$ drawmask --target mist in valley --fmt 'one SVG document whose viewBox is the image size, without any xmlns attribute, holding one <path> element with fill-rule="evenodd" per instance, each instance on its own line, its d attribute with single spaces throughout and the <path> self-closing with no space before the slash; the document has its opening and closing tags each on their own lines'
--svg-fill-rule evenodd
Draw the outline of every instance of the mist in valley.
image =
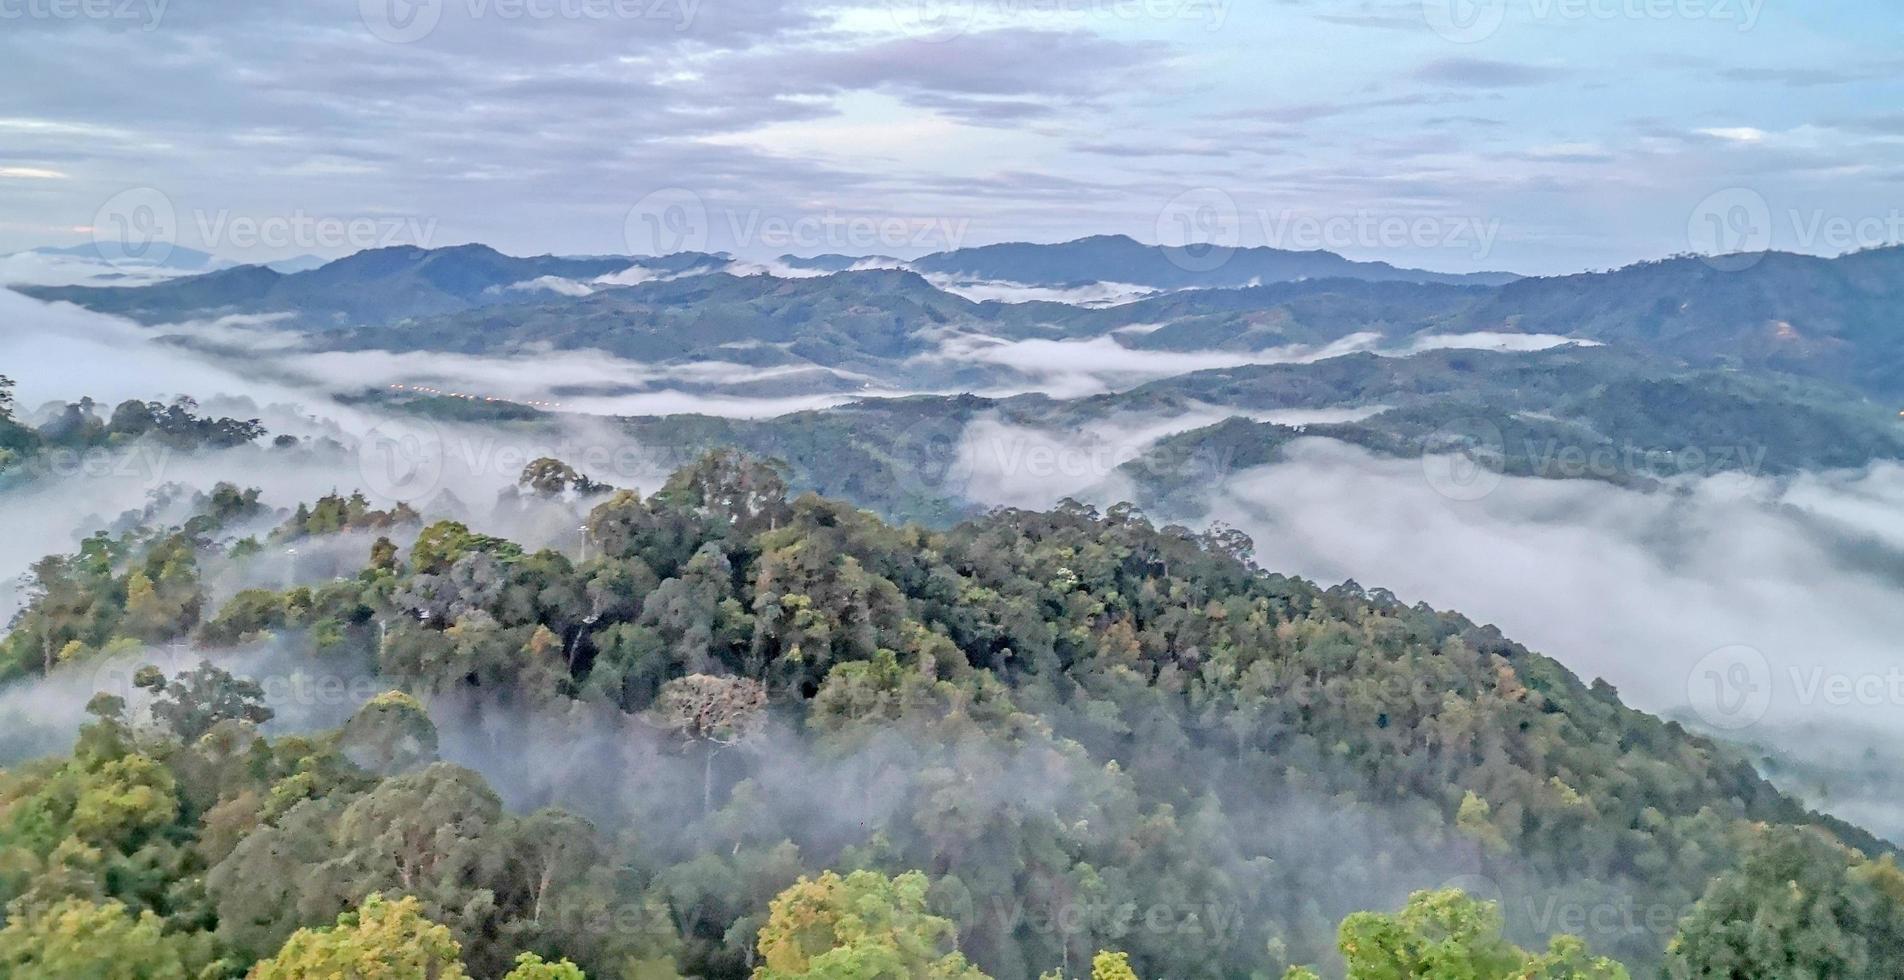
<svg viewBox="0 0 1904 980">
<path fill-rule="evenodd" d="M 1697 476 L 1645 491 L 1595 481 L 1498 478 L 1483 494 L 1448 493 L 1433 461 L 1392 459 L 1324 439 L 1294 442 L 1279 464 L 1211 475 L 1199 495 L 1152 516 L 1202 526 L 1218 520 L 1248 532 L 1262 567 L 1330 583 L 1351 580 L 1487 622 L 1588 678 L 1606 678 L 1633 704 L 1742 743 L 1780 746 L 1768 773 L 1807 800 L 1894 838 L 1904 836 L 1904 815 L 1884 790 L 1904 766 L 1872 751 L 1897 736 L 1895 686 L 1873 699 L 1868 678 L 1888 676 L 1904 614 L 1890 599 L 1904 577 L 1904 466 L 1792 477 Z M 229 534 L 266 536 L 291 508 L 327 493 L 362 493 L 381 506 L 409 500 L 429 519 L 455 517 L 482 531 L 580 556 L 585 503 L 524 501 L 511 492 L 523 464 L 542 455 L 564 459 L 600 482 L 652 491 L 682 459 L 632 441 L 604 416 L 635 407 L 741 417 L 779 414 L 790 403 L 666 387 L 684 379 L 748 384 L 745 367 L 656 368 L 573 353 L 486 357 L 368 352 L 311 354 L 289 348 L 268 324 L 200 324 L 160 330 L 0 292 L 0 366 L 18 381 L 22 407 L 53 400 L 194 397 L 219 411 L 254 409 L 274 433 L 299 437 L 301 449 L 268 453 L 259 446 L 183 454 L 134 443 L 5 488 L 0 574 L 9 577 L 129 513 L 156 521 L 220 480 L 259 488 L 272 514 Z M 713 838 L 737 854 L 787 838 L 824 863 L 846 854 L 907 805 L 904 775 L 943 761 L 948 748 L 919 733 L 881 732 L 842 754 L 783 724 L 708 768 L 639 718 L 577 706 L 563 711 L 426 696 L 444 759 L 477 769 L 516 812 L 560 804 L 660 855 L 687 856 Z M 1346 815 L 1326 797 L 1253 797 L 1196 840 L 1252 899 L 1233 908 L 1167 908 L 1172 928 L 1241 929 L 1299 895 L 1319 923 L 1359 909 L 1396 907 L 1412 889 L 1451 885 L 1503 901 L 1512 931 L 1527 941 L 1554 929 L 1555 903 L 1581 902 L 1580 891 L 1556 891 L 1514 860 L 1426 832 L 1417 813 L 1377 808 Z M 128 679 L 145 662 L 175 674 L 205 658 L 264 685 L 276 732 L 331 729 L 384 686 L 368 664 L 316 660 L 296 635 L 230 652 L 158 647 L 0 689 L 6 763 L 64 751 L 100 689 L 144 703 Z M 1062 430 L 985 413 L 963 429 L 951 467 L 931 488 L 982 506 L 1047 507 L 1068 496 L 1106 506 L 1133 495 L 1121 467 L 1164 438 L 1240 414 L 1217 404 L 1168 413 L 1127 412 Z M 1063 394 L 1092 394 L 1200 366 L 1263 362 L 1268 355 L 1154 355 L 1093 343 L 954 347 L 945 355 L 1003 363 Z M 387 412 L 353 394 L 391 384 L 450 386 L 512 400 L 590 383 L 662 386 L 641 396 L 567 396 L 562 412 L 532 426 L 438 421 Z M 1076 773 L 1042 745 L 1013 750 L 975 743 L 962 767 L 986 773 L 974 809 L 1088 819 Z M 353 532 L 266 548 L 242 563 L 211 559 L 204 576 L 215 602 L 244 589 L 316 584 L 360 568 L 376 535 Z M 1681 908 L 1636 927 L 1629 918 L 1581 929 L 1592 942 L 1659 948 Z M 1259 413 L 1257 419 L 1296 425 L 1356 420 L 1375 408 Z M 993 903 L 966 910 L 962 931 L 1008 928 L 1025 910 Z M 1381 875 L 1345 879 L 1316 842 L 1373 856 Z M 1549 344 L 1478 336 L 1414 342 L 1418 348 Z M 1598 906 L 1632 907 L 1620 882 L 1605 882 Z M 713 813 L 700 804 L 710 771 L 719 788 Z M 1831 695 L 1841 676 L 1853 685 L 1849 700 Z M 1304 360 L 1327 355 L 1320 350 L 1274 354 Z"/>
<path fill-rule="evenodd" d="M 1890 665 L 1904 612 L 1887 600 L 1904 578 L 1904 467 L 1789 477 L 1692 476 L 1651 491 L 1621 489 L 1600 481 L 1497 478 L 1474 500 L 1438 490 L 1432 462 L 1398 460 L 1318 438 L 1292 444 L 1283 463 L 1207 480 L 1199 499 L 1172 501 L 1168 518 L 1229 523 L 1251 534 L 1262 566 L 1331 583 L 1350 579 L 1489 622 L 1588 677 L 1603 677 L 1643 708 L 1738 735 L 1806 725 L 1891 727 L 1904 692 Z M 349 395 L 388 385 L 434 383 L 517 400 L 569 386 L 713 379 L 745 385 L 758 370 L 719 364 L 661 368 L 570 352 L 494 356 L 298 350 L 267 323 L 200 323 L 156 329 L 0 290 L 0 357 L 24 407 L 90 395 L 107 411 L 118 399 L 193 396 L 211 408 L 256 411 L 273 433 L 299 436 L 313 449 L 268 455 L 255 447 L 185 454 L 142 443 L 86 455 L 5 491 L 11 532 L 0 546 L 0 574 L 11 580 L 41 555 L 71 549 L 79 537 L 151 506 L 166 485 L 207 490 L 219 480 L 261 488 L 266 504 L 283 510 L 327 493 L 360 493 L 385 506 L 400 499 L 484 525 L 527 461 L 554 455 L 608 485 L 652 489 L 681 461 L 678 452 L 636 444 L 606 419 L 566 410 L 533 427 L 446 422 L 385 413 Z M 985 506 L 1048 507 L 1067 495 L 1106 506 L 1132 495 L 1121 467 L 1163 438 L 1240 414 L 1211 404 L 1169 414 L 1125 412 L 1063 431 L 985 414 L 965 427 L 951 464 L 932 489 Z M 949 340 L 939 356 L 1001 363 L 1075 394 L 1202 367 L 1326 357 L 1332 350 L 1200 355 L 1127 351 L 1108 341 L 991 343 Z M 667 390 L 600 401 L 604 410 L 628 408 L 626 397 L 664 399 L 647 407 L 750 418 L 786 410 L 785 401 Z M 517 518 L 492 532 L 574 550 L 578 515 Z M 1417 338 L 1409 349 L 1456 347 L 1542 349 L 1560 338 L 1468 334 Z M 221 592 L 273 582 L 288 559 L 268 554 L 248 571 L 209 578 Z M 1257 414 L 1257 419 L 1295 425 L 1355 419 L 1373 408 Z M 342 572 L 350 556 L 321 563 L 307 550 L 304 566 Z M 1370 346 L 1359 334 L 1343 350 Z M 325 547 L 368 545 L 346 538 Z"/>
<path fill-rule="evenodd" d="M 1612 683 L 1629 703 L 1717 737 L 1752 747 L 1768 775 L 1814 804 L 1894 839 L 1904 838 L 1904 815 L 1891 789 L 1904 770 L 1889 747 L 1900 733 L 1904 672 L 1896 663 L 1897 637 L 1904 636 L 1904 610 L 1891 600 L 1904 581 L 1904 466 L 1884 462 L 1862 470 L 1771 477 L 1733 473 L 1690 475 L 1644 490 L 1595 479 L 1537 480 L 1477 470 L 1466 484 L 1452 477 L 1466 462 L 1450 458 L 1398 459 L 1314 437 L 1290 444 L 1281 463 L 1234 472 L 1212 459 L 1193 496 L 1169 501 L 1152 517 L 1197 526 L 1222 521 L 1251 535 L 1260 566 L 1330 584 L 1351 580 L 1489 624 L 1583 676 Z M 968 424 L 946 482 L 987 504 L 1042 509 L 1068 496 L 1104 507 L 1131 497 L 1133 486 L 1122 465 L 1137 459 L 1162 436 L 1201 427 L 1235 412 L 1121 417 L 1066 432 L 987 417 Z M 1276 420 L 1299 426 L 1358 414 L 1325 412 Z"/>
</svg>

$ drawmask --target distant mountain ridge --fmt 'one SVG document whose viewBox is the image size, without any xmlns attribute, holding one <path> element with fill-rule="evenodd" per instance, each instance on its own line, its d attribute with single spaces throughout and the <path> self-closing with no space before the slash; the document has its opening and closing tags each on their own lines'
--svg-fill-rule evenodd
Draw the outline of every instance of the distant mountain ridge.
<svg viewBox="0 0 1904 980">
<path fill-rule="evenodd" d="M 893 268 L 865 268 L 887 260 L 831 255 L 782 260 L 813 275 L 803 278 L 734 275 L 751 268 L 725 255 L 511 257 L 483 245 L 371 250 L 290 275 L 251 265 L 142 286 L 18 288 L 28 294 L 156 324 L 235 314 L 278 315 L 288 327 L 343 333 L 325 345 L 482 351 L 536 343 L 572 348 L 596 347 L 632 357 L 694 357 L 710 344 L 781 344 L 791 357 L 832 368 L 917 353 L 951 332 L 969 331 L 1009 339 L 1111 339 L 1130 350 L 1259 352 L 1285 346 L 1329 344 L 1358 333 L 1393 339 L 1449 333 L 1555 334 L 1664 355 L 1693 365 L 1764 369 L 1831 380 L 1882 398 L 1904 397 L 1904 247 L 1878 249 L 1831 258 L 1775 253 L 1716 260 L 1681 257 L 1609 271 L 1488 283 L 1460 276 L 1411 281 L 1408 271 L 1321 254 L 1240 249 L 1217 271 L 1232 281 L 1255 283 L 1264 275 L 1296 277 L 1221 288 L 1177 288 L 1198 275 L 1173 263 L 1170 251 L 1119 237 L 1100 237 L 1053 245 L 1000 245 L 940 253 Z M 974 302 L 944 291 L 945 278 L 992 277 L 1055 283 L 1136 281 L 1166 291 L 1132 303 L 1091 308 L 1058 302 Z"/>
<path fill-rule="evenodd" d="M 149 256 L 129 253 L 124 247 L 110 244 L 87 243 L 82 245 L 62 247 L 46 246 L 24 250 L 29 254 L 81 259 L 110 264 L 119 264 L 188 272 L 204 272 L 229 267 L 232 263 L 206 252 L 181 246 L 154 246 Z"/>
<path fill-rule="evenodd" d="M 322 345 L 339 348 L 482 353 L 537 344 L 563 349 L 594 349 L 645 362 L 681 362 L 712 359 L 764 367 L 806 363 L 849 372 L 887 365 L 930 348 L 930 327 L 976 319 L 980 305 L 936 289 L 918 274 L 901 270 L 872 270 L 801 279 L 733 275 L 726 272 L 650 281 L 623 288 L 603 288 L 580 298 L 541 293 L 536 300 L 416 318 L 400 324 L 339 330 L 314 339 Z"/>
<path fill-rule="evenodd" d="M 488 304 L 520 300 L 506 288 L 545 277 L 588 279 L 625 271 L 634 263 L 624 258 L 511 257 L 479 243 L 434 249 L 400 246 L 362 251 L 309 270 L 284 274 L 265 266 L 249 265 L 137 287 L 25 287 L 20 291 L 40 299 L 69 301 L 88 308 L 151 323 L 229 315 L 288 315 L 293 325 L 309 329 L 330 329 L 460 311 Z"/>
<path fill-rule="evenodd" d="M 1507 284 L 1448 322 L 1451 329 L 1551 332 L 1662 352 L 1697 362 L 1756 367 L 1829 378 L 1887 397 L 1904 397 L 1904 246 L 1891 246 L 1829 258 L 1776 252 L 1711 259 L 1688 255 L 1611 271 L 1522 280 Z"/>
<path fill-rule="evenodd" d="M 640 268 L 657 277 L 720 271 L 736 264 L 732 256 L 688 251 L 660 257 L 560 256 L 511 257 L 479 243 L 432 249 L 404 246 L 373 249 L 314 266 L 309 256 L 258 266 L 219 267 L 216 257 L 175 248 L 179 261 L 203 261 L 208 276 L 225 276 L 200 282 L 190 277 L 144 287 L 97 286 L 21 287 L 38 298 L 66 301 L 150 323 L 232 314 L 289 314 L 292 324 L 308 329 L 372 326 L 523 300 L 508 289 L 549 278 L 587 282 Z M 1517 278 L 1508 274 L 1446 275 L 1347 260 L 1333 253 L 1240 249 L 1219 267 L 1202 272 L 1182 251 L 1144 245 L 1123 236 L 1101 236 L 1051 245 L 1009 244 L 937 253 L 909 263 L 886 256 L 783 256 L 779 261 L 785 268 L 824 275 L 869 268 L 903 268 L 934 276 L 1050 288 L 1109 281 L 1159 290 L 1246 287 L 1254 284 L 1328 278 L 1429 283 L 1496 284 Z M 276 279 L 243 269 L 264 269 L 281 277 Z"/>
<path fill-rule="evenodd" d="M 1521 278 L 1506 271 L 1450 274 L 1400 268 L 1385 262 L 1358 262 L 1329 251 L 1293 251 L 1263 246 L 1229 249 L 1216 246 L 1174 247 L 1145 245 L 1124 235 L 1105 235 L 1054 244 L 1006 243 L 934 253 L 907 264 L 921 273 L 1046 286 L 1062 286 L 1092 282 L 1113 282 L 1167 290 L 1199 288 L 1230 288 L 1269 283 L 1331 278 L 1471 285 L 1501 285 Z"/>
</svg>

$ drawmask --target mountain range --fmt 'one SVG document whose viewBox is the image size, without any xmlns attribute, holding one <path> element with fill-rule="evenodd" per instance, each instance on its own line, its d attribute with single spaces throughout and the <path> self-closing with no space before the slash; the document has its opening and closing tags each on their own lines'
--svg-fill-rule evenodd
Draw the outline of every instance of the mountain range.
<svg viewBox="0 0 1904 980">
<path fill-rule="evenodd" d="M 1358 262 L 1324 250 L 1295 251 L 1268 247 L 1231 248 L 1220 246 L 1172 247 L 1145 245 L 1123 235 L 1104 235 L 1055 244 L 1005 243 L 934 253 L 908 263 L 917 272 L 958 278 L 1046 285 L 1111 282 L 1161 289 L 1226 288 L 1310 279 L 1349 278 L 1358 280 L 1483 285 L 1500 285 L 1520 278 L 1507 272 L 1448 274 L 1396 267 L 1384 262 Z"/>
<path fill-rule="evenodd" d="M 1772 252 L 1725 263 L 1686 256 L 1604 272 L 1489 283 L 1489 277 L 1441 277 L 1314 253 L 1240 250 L 1221 271 L 1232 280 L 1262 284 L 1186 289 L 1167 251 L 1108 236 L 1055 245 L 1000 245 L 930 255 L 902 269 L 858 269 L 842 255 L 810 259 L 805 279 L 749 275 L 728 256 L 686 252 L 661 258 L 508 256 L 482 245 L 378 248 L 293 274 L 250 265 L 139 286 L 19 287 L 28 294 L 156 324 L 231 315 L 270 316 L 290 327 L 337 334 L 313 342 L 326 347 L 500 351 L 528 345 L 599 349 L 641 359 L 694 359 L 742 345 L 784 345 L 784 356 L 754 353 L 747 360 L 807 361 L 823 368 L 865 368 L 865 361 L 914 356 L 955 331 L 1012 339 L 1110 337 L 1126 349 L 1264 351 L 1291 345 L 1327 345 L 1363 333 L 1398 342 L 1412 337 L 1466 333 L 1547 334 L 1630 347 L 1698 366 L 1744 367 L 1819 377 L 1886 399 L 1904 396 L 1904 340 L 1895 312 L 1904 296 L 1904 247 L 1866 251 L 1829 259 Z M 947 290 L 947 276 L 1002 276 L 1041 285 L 1132 281 L 1167 291 L 1133 302 L 1097 308 L 1050 302 L 974 302 Z"/>
</svg>

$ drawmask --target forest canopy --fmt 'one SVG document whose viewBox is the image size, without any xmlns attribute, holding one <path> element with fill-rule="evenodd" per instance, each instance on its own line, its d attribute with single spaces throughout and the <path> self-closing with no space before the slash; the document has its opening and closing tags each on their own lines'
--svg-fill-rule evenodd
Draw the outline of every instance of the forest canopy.
<svg viewBox="0 0 1904 980">
<path fill-rule="evenodd" d="M 410 509 L 332 497 L 272 515 L 254 492 L 226 486 L 197 498 L 185 523 L 104 533 L 35 566 L 31 599 L 0 646 L 4 667 L 25 685 L 186 645 L 202 666 L 132 671 L 127 687 L 99 693 L 70 753 L 19 763 L 0 777 L 0 961 L 13 975 L 625 977 L 1348 977 L 1896 976 L 1904 890 L 1885 843 L 1783 796 L 1730 749 L 1623 705 L 1615 692 L 1462 617 L 1349 583 L 1328 589 L 1258 568 L 1240 531 L 1156 526 L 1134 507 L 1000 510 L 944 531 L 894 525 L 837 500 L 791 495 L 777 466 L 723 451 L 682 470 L 651 495 L 576 482 L 564 468 L 538 460 L 514 506 L 585 515 L 586 559 Z M 329 539 L 362 550 L 353 571 L 310 583 L 220 591 L 205 578 L 292 543 L 311 549 Z M 321 725 L 291 723 L 266 691 L 292 676 L 372 691 Z"/>
</svg>

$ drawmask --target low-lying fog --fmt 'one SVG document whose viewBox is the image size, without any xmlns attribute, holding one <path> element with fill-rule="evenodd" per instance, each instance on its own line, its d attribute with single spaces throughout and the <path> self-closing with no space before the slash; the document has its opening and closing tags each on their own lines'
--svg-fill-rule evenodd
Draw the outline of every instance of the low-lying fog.
<svg viewBox="0 0 1904 980">
<path fill-rule="evenodd" d="M 1789 788 L 1882 834 L 1904 837 L 1904 806 L 1891 788 L 1904 756 L 1887 748 L 1904 730 L 1904 603 L 1904 466 L 1883 463 L 1864 471 L 1806 474 L 1784 479 L 1731 475 L 1688 478 L 1650 493 L 1597 481 L 1483 477 L 1482 483 L 1449 485 L 1446 459 L 1410 460 L 1381 457 L 1331 439 L 1306 439 L 1288 446 L 1284 462 L 1236 473 L 1205 487 L 1205 498 L 1176 505 L 1249 532 L 1262 566 L 1328 583 L 1350 580 L 1490 623 L 1532 649 L 1553 656 L 1586 678 L 1605 678 L 1629 703 L 1701 730 L 1780 754 Z M 1127 419 L 1066 435 L 982 418 L 968 427 L 960 452 L 959 485 L 990 494 L 993 502 L 1039 508 L 1069 494 L 1103 505 L 1124 497 L 1128 483 L 1113 469 L 1160 431 L 1204 424 L 1193 415 L 1167 419 Z"/>
<path fill-rule="evenodd" d="M 1604 677 L 1640 707 L 1749 743 L 1767 743 L 1810 765 L 1789 787 L 1889 835 L 1904 835 L 1904 809 L 1892 799 L 1865 752 L 1904 731 L 1904 671 L 1897 654 L 1904 616 L 1904 466 L 1778 479 L 1731 476 L 1692 479 L 1649 493 L 1591 481 L 1500 480 L 1483 494 L 1444 494 L 1429 462 L 1384 458 L 1318 438 L 1290 446 L 1286 462 L 1236 474 L 1208 487 L 1208 519 L 1221 519 L 1252 534 L 1262 565 L 1332 583 L 1350 578 L 1489 623 L 1590 678 Z M 49 306 L 0 289 L 0 372 L 16 380 L 22 413 L 49 399 L 165 398 L 187 393 L 226 415 L 224 398 L 248 398 L 275 433 L 332 437 L 345 448 L 298 465 L 258 466 L 256 451 L 131 459 L 121 470 L 83 470 L 0 489 L 0 576 L 12 579 L 43 553 L 71 550 L 77 535 L 145 502 L 151 489 L 172 481 L 207 489 L 217 479 L 261 487 L 274 507 L 359 488 L 384 501 L 414 485 L 412 472 L 386 472 L 360 445 L 410 437 L 409 423 L 333 400 L 329 393 L 421 377 L 519 396 L 587 376 L 667 382 L 751 369 L 736 365 L 666 370 L 579 353 L 478 359 L 427 354 L 302 355 L 254 344 L 238 361 L 153 340 L 156 332 L 66 306 Z M 1108 505 L 1124 490 L 1114 469 L 1162 436 L 1218 421 L 1235 412 L 1211 406 L 1171 417 L 1120 416 L 1081 430 L 1056 433 L 984 417 L 972 423 L 959 450 L 960 490 L 980 503 L 1043 507 L 1068 494 Z M 570 417 L 548 447 L 523 447 L 478 425 L 434 427 L 427 445 L 440 456 L 426 482 L 484 510 L 535 451 L 626 442 L 605 423 Z M 1050 383 L 1053 394 L 1098 390 L 1109 378 L 1209 366 L 1196 355 L 1127 352 L 1102 339 L 1075 343 L 976 344 L 959 354 L 1009 364 Z M 736 415 L 779 413 L 786 404 L 661 387 L 647 410 Z M 605 478 L 619 485 L 652 488 L 669 465 L 653 459 Z M 1422 339 L 1416 345 L 1515 346 L 1547 341 L 1490 336 Z M 1329 421 L 1352 416 L 1329 413 L 1277 421 Z M 249 331 L 269 327 L 227 324 L 202 328 Z M 621 410 L 611 398 L 590 410 Z"/>
<path fill-rule="evenodd" d="M 1420 462 L 1377 458 L 1339 443 L 1313 439 L 1291 446 L 1290 462 L 1237 475 L 1214 494 L 1211 512 L 1253 535 L 1262 564 L 1328 582 L 1349 579 L 1496 624 L 1508 635 L 1590 677 L 1604 677 L 1637 706 L 1740 741 L 1768 743 L 1812 764 L 1842 769 L 1862 756 L 1860 745 L 1888 744 L 1904 731 L 1904 602 L 1904 467 L 1883 463 L 1867 472 L 1806 475 L 1788 480 L 1722 476 L 1692 480 L 1667 492 L 1636 492 L 1594 482 L 1508 478 L 1479 500 L 1454 500 L 1438 492 Z M 1895 838 L 1904 833 L 1904 810 L 1890 781 L 1874 782 L 1853 767 L 1821 787 L 1810 779 L 1789 788 Z"/>
</svg>

